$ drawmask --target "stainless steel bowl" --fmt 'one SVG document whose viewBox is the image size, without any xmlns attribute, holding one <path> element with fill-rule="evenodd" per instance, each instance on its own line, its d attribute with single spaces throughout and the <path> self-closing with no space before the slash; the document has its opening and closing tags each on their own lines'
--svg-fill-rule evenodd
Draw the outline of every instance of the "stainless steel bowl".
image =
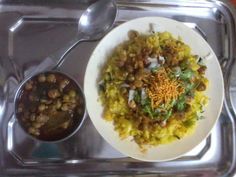
<svg viewBox="0 0 236 177">
<path fill-rule="evenodd" d="M 14 114 L 15 118 L 25 133 L 31 138 L 35 140 L 45 142 L 49 142 L 54 143 L 63 141 L 67 139 L 73 135 L 79 130 L 83 123 L 86 116 L 86 106 L 84 94 L 82 89 L 78 82 L 72 77 L 69 75 L 63 72 L 56 70 L 48 70 L 50 71 L 46 71 L 35 74 L 25 79 L 19 86 L 16 92 L 14 100 Z M 66 133 L 62 136 L 58 138 L 50 140 L 41 139 L 37 137 L 30 134 L 23 125 L 23 123 L 18 116 L 18 110 L 17 110 L 21 94 L 24 88 L 26 83 L 32 79 L 40 75 L 41 74 L 49 74 L 49 73 L 53 74 L 53 73 L 62 75 L 66 78 L 73 82 L 76 85 L 77 89 L 78 92 L 83 101 L 82 106 L 83 111 L 81 115 L 82 116 L 78 118 L 78 121 L 74 122 L 72 122 L 76 124 L 75 126 L 74 124 L 70 131 Z"/>
</svg>

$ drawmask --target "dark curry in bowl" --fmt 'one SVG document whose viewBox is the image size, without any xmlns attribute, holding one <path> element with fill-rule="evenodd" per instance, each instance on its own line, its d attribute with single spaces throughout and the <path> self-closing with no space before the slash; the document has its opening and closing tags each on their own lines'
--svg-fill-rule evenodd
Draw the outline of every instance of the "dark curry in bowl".
<svg viewBox="0 0 236 177">
<path fill-rule="evenodd" d="M 20 87 L 16 95 L 15 100 L 15 114 L 22 128 L 29 134 L 35 138 L 39 140 L 46 141 L 57 141 L 65 139 L 71 135 L 76 132 L 82 123 L 85 113 L 85 100 L 82 91 L 77 82 L 67 75 L 63 73 L 56 71 L 50 71 L 38 74 L 25 81 Z"/>
</svg>

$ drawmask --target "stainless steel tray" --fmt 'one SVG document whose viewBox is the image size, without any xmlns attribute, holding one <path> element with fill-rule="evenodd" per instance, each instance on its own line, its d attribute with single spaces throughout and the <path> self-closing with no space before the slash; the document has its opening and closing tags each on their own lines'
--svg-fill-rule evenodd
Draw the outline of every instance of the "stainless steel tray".
<svg viewBox="0 0 236 177">
<path fill-rule="evenodd" d="M 61 143 L 50 144 L 37 142 L 29 138 L 19 127 L 12 114 L 14 92 L 20 79 L 39 64 L 45 62 L 45 58 L 61 48 L 73 38 L 77 30 L 77 19 L 91 1 L 62 0 L 58 1 L 22 0 L 17 2 L 5 0 L 0 2 L 0 127 L 0 175 L 27 176 L 73 176 L 82 175 L 93 176 L 97 175 L 110 176 L 138 175 L 143 176 L 191 176 L 205 176 L 209 177 L 218 176 L 235 176 L 236 171 L 235 136 L 236 87 L 235 42 L 236 36 L 234 11 L 222 1 L 179 1 L 169 0 L 157 1 L 153 0 L 125 1 L 117 1 L 120 9 L 115 26 L 137 17 L 150 16 L 165 16 L 183 22 L 201 34 L 213 48 L 222 66 L 225 79 L 225 93 L 226 97 L 223 111 L 217 124 L 208 138 L 186 155 L 176 160 L 162 163 L 145 163 L 126 157 L 115 150 L 103 140 L 93 126 L 88 117 L 84 123 L 83 127 L 70 139 Z M 82 85 L 86 66 L 90 55 L 97 42 L 86 42 L 78 45 L 67 57 L 60 69 L 74 75 Z"/>
</svg>

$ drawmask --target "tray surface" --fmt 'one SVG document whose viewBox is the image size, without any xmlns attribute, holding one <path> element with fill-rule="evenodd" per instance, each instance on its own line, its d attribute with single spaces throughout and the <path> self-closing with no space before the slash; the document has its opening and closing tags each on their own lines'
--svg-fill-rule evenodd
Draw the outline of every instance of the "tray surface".
<svg viewBox="0 0 236 177">
<path fill-rule="evenodd" d="M 115 26 L 134 18 L 148 16 L 159 16 L 168 17 L 183 22 L 203 36 L 215 52 L 222 66 L 225 79 L 225 105 L 217 124 L 208 138 L 186 155 L 176 160 L 162 163 L 145 163 L 126 157 L 115 150 L 105 142 L 95 129 L 88 116 L 79 131 L 72 137 L 66 141 L 54 144 L 40 143 L 29 138 L 20 128 L 12 114 L 14 93 L 20 80 L 35 69 L 37 65 L 47 64 L 48 57 L 74 38 L 77 31 L 77 20 L 90 1 L 70 1 L 66 4 L 62 2 L 44 4 L 39 1 L 28 1 L 24 5 L 16 4 L 10 1 L 4 1 L 0 6 L 0 52 L 0 123 L 1 128 L 0 139 L 0 174 L 26 176 L 32 174 L 40 176 L 62 176 L 80 174 L 91 176 L 96 174 L 105 175 L 146 175 L 154 173 L 165 176 L 235 176 L 235 132 L 236 88 L 236 67 L 234 63 L 235 51 L 235 18 L 231 9 L 223 3 L 218 1 L 205 1 L 182 3 L 174 1 L 149 1 L 118 1 L 119 12 Z M 98 42 L 85 42 L 78 45 L 67 57 L 60 69 L 72 75 L 83 85 L 84 75 L 89 56 Z"/>
</svg>

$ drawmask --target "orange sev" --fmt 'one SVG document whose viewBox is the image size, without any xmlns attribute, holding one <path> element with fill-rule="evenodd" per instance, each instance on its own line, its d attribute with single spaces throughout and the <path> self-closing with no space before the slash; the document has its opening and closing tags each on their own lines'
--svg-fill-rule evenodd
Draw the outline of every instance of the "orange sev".
<svg viewBox="0 0 236 177">
<path fill-rule="evenodd" d="M 171 79 L 168 77 L 168 73 L 165 68 L 162 68 L 152 76 L 149 81 L 149 86 L 146 90 L 148 95 L 151 100 L 151 105 L 153 109 L 154 109 L 163 104 L 167 105 L 168 104 L 173 100 L 175 99 L 176 100 L 183 92 L 184 94 L 184 88 L 180 85 L 176 79 Z"/>
</svg>

